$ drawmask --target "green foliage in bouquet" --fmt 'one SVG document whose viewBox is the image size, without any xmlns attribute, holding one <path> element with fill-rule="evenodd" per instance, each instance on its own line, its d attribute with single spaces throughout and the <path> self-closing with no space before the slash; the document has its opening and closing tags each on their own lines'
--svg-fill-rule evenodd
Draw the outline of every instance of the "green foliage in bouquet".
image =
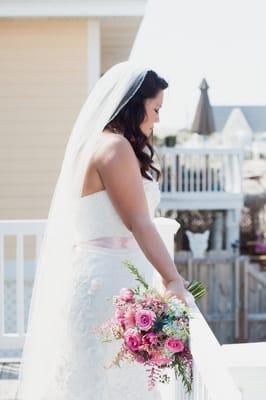
<svg viewBox="0 0 266 400">
<path fill-rule="evenodd" d="M 206 289 L 201 281 L 192 280 L 188 285 L 186 288 L 189 292 L 193 295 L 196 302 L 200 300 L 206 293 Z M 130 261 L 126 260 L 123 263 L 135 277 L 136 280 L 142 284 L 145 289 L 149 289 L 149 286 L 142 275 L 140 274 L 138 270 Z"/>
</svg>

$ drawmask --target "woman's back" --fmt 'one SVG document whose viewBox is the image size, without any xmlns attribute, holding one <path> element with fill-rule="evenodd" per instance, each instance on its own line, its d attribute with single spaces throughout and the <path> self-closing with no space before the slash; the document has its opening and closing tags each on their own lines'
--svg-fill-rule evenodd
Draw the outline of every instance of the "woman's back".
<svg viewBox="0 0 266 400">
<path fill-rule="evenodd" d="M 84 196 L 79 199 L 79 203 L 77 207 L 76 222 L 75 243 L 85 242 L 89 240 L 106 237 L 133 237 L 132 233 L 128 230 L 115 209 L 110 199 L 106 190 L 103 190 Z M 144 191 L 146 196 L 148 206 L 151 218 L 153 217 L 156 208 L 160 201 L 160 192 L 158 182 L 154 180 L 150 180 L 143 178 Z"/>
</svg>

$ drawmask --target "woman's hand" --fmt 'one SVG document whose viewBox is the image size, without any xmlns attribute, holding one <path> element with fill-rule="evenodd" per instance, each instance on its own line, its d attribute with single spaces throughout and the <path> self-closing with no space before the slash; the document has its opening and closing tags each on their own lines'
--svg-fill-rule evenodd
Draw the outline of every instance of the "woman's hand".
<svg viewBox="0 0 266 400">
<path fill-rule="evenodd" d="M 189 286 L 190 282 L 186 280 L 182 277 L 181 277 L 183 280 L 185 288 L 187 288 Z"/>
<path fill-rule="evenodd" d="M 183 302 L 186 306 L 188 305 L 186 300 L 185 297 L 185 288 L 184 281 L 182 277 L 178 278 L 175 280 L 167 282 L 169 283 L 164 282 L 165 288 L 165 296 L 168 298 L 175 296 Z"/>
</svg>

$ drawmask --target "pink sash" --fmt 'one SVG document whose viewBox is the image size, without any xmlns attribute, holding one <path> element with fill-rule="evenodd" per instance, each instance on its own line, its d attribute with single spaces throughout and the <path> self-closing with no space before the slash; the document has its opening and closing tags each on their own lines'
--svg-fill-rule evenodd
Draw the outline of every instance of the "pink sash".
<svg viewBox="0 0 266 400">
<path fill-rule="evenodd" d="M 120 249 L 122 248 L 129 249 L 134 249 L 138 247 L 138 244 L 134 237 L 101 237 L 103 238 L 99 238 L 86 241 L 75 244 L 75 247 L 95 247 L 93 246 L 100 247 L 116 249 Z"/>
</svg>

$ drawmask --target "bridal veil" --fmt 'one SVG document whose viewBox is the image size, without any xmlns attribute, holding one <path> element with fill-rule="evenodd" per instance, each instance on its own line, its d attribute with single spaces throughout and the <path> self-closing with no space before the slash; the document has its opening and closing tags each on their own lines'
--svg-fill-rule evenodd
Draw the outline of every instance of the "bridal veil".
<svg viewBox="0 0 266 400">
<path fill-rule="evenodd" d="M 71 258 L 73 242 L 75 212 L 81 192 L 87 166 L 92 154 L 94 140 L 107 124 L 131 98 L 141 85 L 146 74 L 147 70 L 136 66 L 130 62 L 124 62 L 114 66 L 101 77 L 91 92 L 81 110 L 75 123 L 67 145 L 62 165 L 53 196 L 43 239 L 38 259 L 29 313 L 27 331 L 22 356 L 16 400 L 36 400 L 49 397 L 49 385 L 53 378 L 58 359 L 62 352 L 66 333 L 65 328 L 69 300 L 68 291 L 71 279 Z"/>
</svg>

